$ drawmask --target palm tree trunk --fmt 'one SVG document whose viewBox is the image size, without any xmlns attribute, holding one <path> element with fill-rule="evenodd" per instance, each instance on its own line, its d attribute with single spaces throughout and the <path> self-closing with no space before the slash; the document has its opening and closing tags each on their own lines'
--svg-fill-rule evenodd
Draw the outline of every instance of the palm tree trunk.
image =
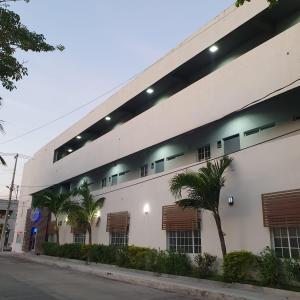
<svg viewBox="0 0 300 300">
<path fill-rule="evenodd" d="M 92 243 L 92 229 L 90 223 L 88 226 L 89 241 L 89 245 L 93 244 Z"/>
<path fill-rule="evenodd" d="M 55 232 L 56 230 L 56 241 L 58 245 L 60 244 L 59 239 L 59 230 L 58 221 L 57 217 L 55 217 L 56 225 Z"/>
<path fill-rule="evenodd" d="M 218 231 L 218 233 L 220 241 L 223 258 L 225 256 L 227 252 L 226 247 L 224 235 L 222 228 L 220 215 L 219 214 L 218 212 L 213 212 L 213 214 L 216 224 Z"/>
</svg>

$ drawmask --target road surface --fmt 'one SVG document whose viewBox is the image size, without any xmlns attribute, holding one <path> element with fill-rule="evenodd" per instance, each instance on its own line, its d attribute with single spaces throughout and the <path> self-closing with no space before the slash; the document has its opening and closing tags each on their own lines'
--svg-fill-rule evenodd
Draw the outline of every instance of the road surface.
<svg viewBox="0 0 300 300">
<path fill-rule="evenodd" d="M 0 299 L 3 300 L 53 300 L 62 299 L 66 300 L 89 299 L 114 300 L 112 299 L 131 300 L 183 300 L 190 300 L 195 299 L 184 296 L 141 286 L 138 286 L 105 279 L 91 275 L 57 268 L 30 262 L 8 255 L 0 256 Z"/>
</svg>

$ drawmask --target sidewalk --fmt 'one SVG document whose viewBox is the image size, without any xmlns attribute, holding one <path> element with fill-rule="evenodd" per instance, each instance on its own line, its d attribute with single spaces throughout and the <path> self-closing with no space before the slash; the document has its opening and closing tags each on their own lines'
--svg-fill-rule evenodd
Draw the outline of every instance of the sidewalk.
<svg viewBox="0 0 300 300">
<path fill-rule="evenodd" d="M 192 278 L 179 276 L 167 275 L 160 275 L 150 272 L 121 268 L 110 265 L 92 263 L 87 265 L 82 261 L 67 259 L 44 256 L 37 256 L 30 254 L 20 254 L 6 253 L 0 255 L 12 255 L 21 259 L 47 265 L 90 274 L 104 278 L 139 285 L 150 287 L 166 291 L 174 292 L 182 294 L 196 297 L 200 299 L 217 300 L 260 300 L 264 299 L 269 300 L 300 300 L 300 293 L 268 288 L 249 285 L 238 284 L 234 284 Z"/>
</svg>

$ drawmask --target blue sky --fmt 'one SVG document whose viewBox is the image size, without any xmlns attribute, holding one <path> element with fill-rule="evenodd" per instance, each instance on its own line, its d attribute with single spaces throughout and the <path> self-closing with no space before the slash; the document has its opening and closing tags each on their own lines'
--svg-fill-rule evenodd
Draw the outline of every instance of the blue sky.
<svg viewBox="0 0 300 300">
<path fill-rule="evenodd" d="M 4 100 L 0 112 L 0 118 L 6 121 L 5 126 L 6 134 L 0 137 L 0 152 L 17 152 L 29 155 L 33 155 L 36 151 L 95 107 L 106 99 L 100 99 L 75 113 L 41 130 L 11 142 L 6 143 L 10 139 L 54 119 L 87 102 L 138 73 L 153 63 L 233 3 L 233 0 L 149 0 L 87 0 L 83 1 L 65 0 L 32 0 L 29 4 L 18 2 L 11 5 L 11 9 L 20 14 L 22 22 L 32 30 L 45 35 L 49 43 L 56 44 L 63 44 L 66 48 L 64 52 L 46 53 L 18 53 L 18 57 L 25 62 L 30 75 L 17 83 L 17 90 L 9 92 L 0 87 L 0 94 Z M 13 166 L 13 160 L 7 157 L 8 167 L 0 167 L 0 198 L 7 198 L 8 190 L 4 187 L 10 183 Z M 20 160 L 17 172 L 16 183 L 20 184 L 24 160 Z"/>
</svg>

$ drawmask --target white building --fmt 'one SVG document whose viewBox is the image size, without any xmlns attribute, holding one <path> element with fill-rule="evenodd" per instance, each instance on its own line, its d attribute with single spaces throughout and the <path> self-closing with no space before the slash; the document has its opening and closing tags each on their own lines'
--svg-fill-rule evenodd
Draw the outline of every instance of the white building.
<svg viewBox="0 0 300 300">
<path fill-rule="evenodd" d="M 228 251 L 243 249 L 258 252 L 268 245 L 274 247 L 279 254 L 297 256 L 300 250 L 300 70 L 300 1 L 290 0 L 279 1 L 278 5 L 269 10 L 266 0 L 257 0 L 238 8 L 232 6 L 186 40 L 91 112 L 45 146 L 25 165 L 22 184 L 21 200 L 27 204 L 26 209 L 31 207 L 31 195 L 46 188 L 69 189 L 89 179 L 94 195 L 106 197 L 99 224 L 93 228 L 93 243 L 127 242 L 131 244 L 159 248 L 178 247 L 188 252 L 207 252 L 221 257 L 221 250 L 216 227 L 210 212 L 201 212 L 200 229 L 192 232 L 184 228 L 170 232 L 162 229 L 162 211 L 164 206 L 175 204 L 169 189 L 169 180 L 177 173 L 190 168 L 196 170 L 205 164 L 205 160 L 217 158 L 227 153 L 235 159 L 231 169 L 226 175 L 227 181 L 221 196 L 221 216 Z M 128 226 L 128 236 L 123 232 L 111 233 L 107 221 L 122 211 Z M 73 234 L 63 219 L 60 231 L 61 240 L 66 243 L 80 240 L 83 236 Z M 26 213 L 24 208 L 19 210 L 16 231 L 24 232 Z M 19 237 L 19 243 L 14 242 L 14 251 L 21 251 L 22 245 Z M 234 205 L 228 205 L 228 197 L 233 197 Z M 264 198 L 264 215 L 261 199 Z"/>
</svg>

